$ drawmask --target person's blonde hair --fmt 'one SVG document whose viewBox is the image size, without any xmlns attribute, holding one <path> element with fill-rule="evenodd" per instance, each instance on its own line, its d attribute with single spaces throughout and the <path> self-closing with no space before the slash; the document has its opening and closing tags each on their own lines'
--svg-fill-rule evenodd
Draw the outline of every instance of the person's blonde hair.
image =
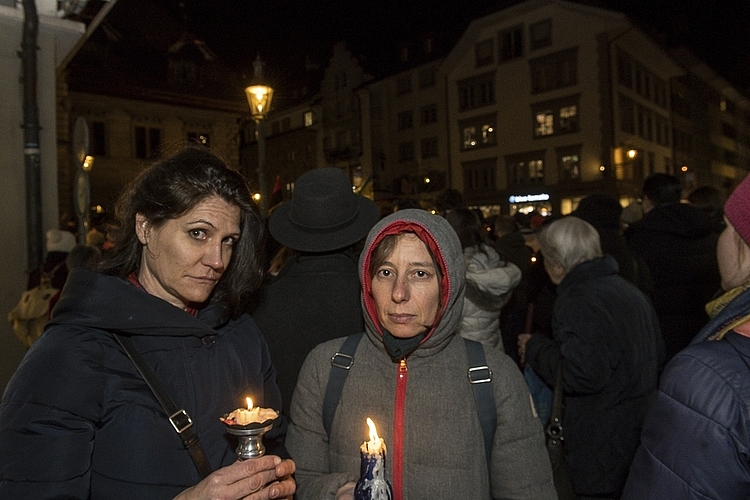
<svg viewBox="0 0 750 500">
<path fill-rule="evenodd" d="M 568 216 L 551 223 L 538 233 L 538 240 L 544 259 L 550 263 L 561 266 L 567 273 L 580 263 L 602 256 L 601 244 L 598 232 L 590 223 L 573 216 Z"/>
</svg>

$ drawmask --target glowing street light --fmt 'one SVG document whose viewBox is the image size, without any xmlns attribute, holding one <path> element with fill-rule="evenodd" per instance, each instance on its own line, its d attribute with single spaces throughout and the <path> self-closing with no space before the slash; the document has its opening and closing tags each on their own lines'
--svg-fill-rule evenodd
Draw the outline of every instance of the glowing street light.
<svg viewBox="0 0 750 500">
<path fill-rule="evenodd" d="M 258 177 L 259 191 L 261 212 L 264 217 L 266 215 L 268 199 L 268 187 L 266 184 L 266 161 L 265 138 L 265 124 L 264 120 L 270 109 L 274 90 L 270 86 L 263 84 L 263 64 L 259 54 L 253 64 L 254 68 L 254 84 L 245 88 L 245 92 L 253 119 L 256 124 L 259 158 L 257 173 Z"/>
</svg>

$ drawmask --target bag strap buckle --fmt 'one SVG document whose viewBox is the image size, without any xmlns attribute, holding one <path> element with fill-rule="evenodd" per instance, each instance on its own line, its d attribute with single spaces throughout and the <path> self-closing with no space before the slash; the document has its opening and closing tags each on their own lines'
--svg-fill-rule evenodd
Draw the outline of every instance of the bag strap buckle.
<svg viewBox="0 0 750 500">
<path fill-rule="evenodd" d="M 175 430 L 179 435 L 194 425 L 192 420 L 184 409 L 180 409 L 169 417 L 169 420 Z"/>
<path fill-rule="evenodd" d="M 349 370 L 353 364 L 354 360 L 353 356 L 348 355 L 340 352 L 336 352 L 331 358 L 331 364 L 332 366 L 346 370 Z"/>
<path fill-rule="evenodd" d="M 492 370 L 486 365 L 481 366 L 471 367 L 468 370 L 468 377 L 471 384 L 487 383 L 492 381 Z"/>
</svg>

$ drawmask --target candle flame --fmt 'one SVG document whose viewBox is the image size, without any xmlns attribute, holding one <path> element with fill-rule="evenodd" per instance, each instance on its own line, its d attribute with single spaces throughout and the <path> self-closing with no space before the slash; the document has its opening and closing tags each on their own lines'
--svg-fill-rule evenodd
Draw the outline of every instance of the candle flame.
<svg viewBox="0 0 750 500">
<path fill-rule="evenodd" d="M 368 416 L 366 420 L 369 427 L 370 442 L 371 441 L 375 444 L 379 439 L 374 422 L 373 422 Z"/>
<path fill-rule="evenodd" d="M 253 403 L 250 397 L 246 397 L 247 406 L 248 410 L 252 409 L 253 407 Z"/>
</svg>

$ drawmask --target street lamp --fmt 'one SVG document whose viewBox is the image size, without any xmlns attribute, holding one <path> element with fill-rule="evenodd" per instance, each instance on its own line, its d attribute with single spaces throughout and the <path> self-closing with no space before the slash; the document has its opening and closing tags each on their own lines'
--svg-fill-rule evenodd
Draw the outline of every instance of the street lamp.
<svg viewBox="0 0 750 500">
<path fill-rule="evenodd" d="M 258 181 L 260 192 L 260 202 L 261 212 L 265 217 L 268 203 L 268 188 L 266 182 L 266 166 L 265 133 L 264 119 L 270 109 L 274 89 L 267 85 L 263 84 L 263 64 L 259 54 L 253 64 L 254 68 L 254 84 L 245 88 L 246 95 L 251 111 L 253 119 L 256 125 L 259 159 L 257 173 L 258 171 Z"/>
</svg>

